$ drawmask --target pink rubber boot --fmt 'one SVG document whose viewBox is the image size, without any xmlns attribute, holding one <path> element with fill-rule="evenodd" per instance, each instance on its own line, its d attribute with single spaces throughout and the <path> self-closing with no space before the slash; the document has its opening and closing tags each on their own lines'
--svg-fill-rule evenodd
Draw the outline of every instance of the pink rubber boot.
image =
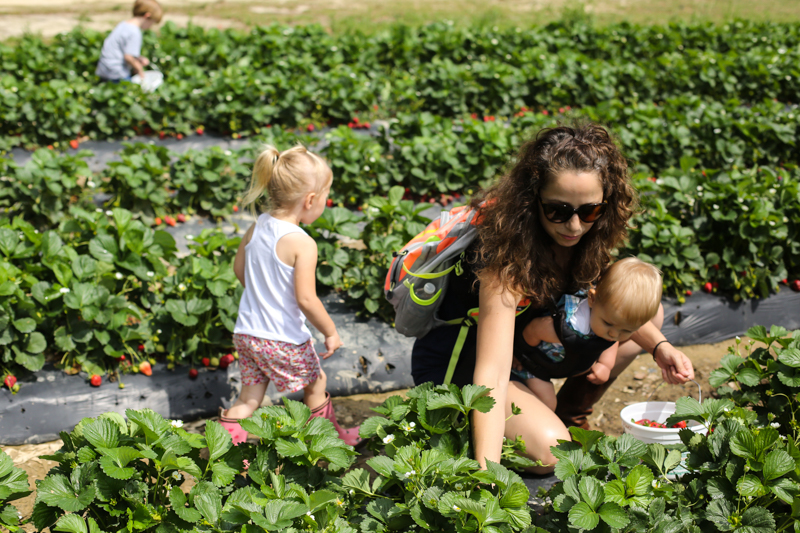
<svg viewBox="0 0 800 533">
<path fill-rule="evenodd" d="M 225 415 L 227 411 L 220 409 L 219 422 L 231 435 L 234 446 L 247 440 L 248 432 L 241 427 L 238 419 L 227 418 Z"/>
<path fill-rule="evenodd" d="M 338 423 L 333 407 L 329 393 L 326 392 L 326 400 L 322 405 L 312 410 L 311 417 L 321 417 L 326 418 L 332 422 L 338 433 L 340 438 L 348 445 L 355 446 L 363 440 L 359 436 L 359 425 L 353 428 L 347 429 L 342 428 Z"/>
</svg>

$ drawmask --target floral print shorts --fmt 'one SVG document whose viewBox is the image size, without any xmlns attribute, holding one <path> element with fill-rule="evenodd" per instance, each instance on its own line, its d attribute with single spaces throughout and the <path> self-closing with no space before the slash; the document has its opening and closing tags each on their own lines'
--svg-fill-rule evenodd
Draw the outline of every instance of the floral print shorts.
<svg viewBox="0 0 800 533">
<path fill-rule="evenodd" d="M 258 384 L 268 380 L 273 382 L 279 392 L 298 392 L 321 377 L 321 368 L 319 358 L 315 350 L 311 339 L 305 343 L 300 345 L 287 342 L 264 339 L 244 334 L 233 334 L 233 342 L 238 352 L 241 375 L 243 385 L 249 386 Z"/>
</svg>

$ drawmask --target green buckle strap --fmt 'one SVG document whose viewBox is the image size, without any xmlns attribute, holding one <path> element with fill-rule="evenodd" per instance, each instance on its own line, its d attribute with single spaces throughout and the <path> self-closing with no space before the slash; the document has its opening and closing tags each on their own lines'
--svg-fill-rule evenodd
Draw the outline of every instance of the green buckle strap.
<svg viewBox="0 0 800 533">
<path fill-rule="evenodd" d="M 457 340 L 454 346 L 444 380 L 444 384 L 446 385 L 450 384 L 462 350 L 465 343 L 466 337 L 470 327 L 477 322 L 471 317 L 466 317 L 466 318 L 448 322 L 454 322 L 456 323 L 461 322 L 461 326 Z"/>
</svg>

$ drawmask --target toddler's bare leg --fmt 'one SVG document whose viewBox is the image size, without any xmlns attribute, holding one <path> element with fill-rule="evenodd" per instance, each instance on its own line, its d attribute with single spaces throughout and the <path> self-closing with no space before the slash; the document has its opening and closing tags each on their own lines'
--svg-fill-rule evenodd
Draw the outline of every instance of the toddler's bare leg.
<svg viewBox="0 0 800 533">
<path fill-rule="evenodd" d="M 553 411 L 555 411 L 557 400 L 553 384 L 549 381 L 545 381 L 537 378 L 530 378 L 525 381 L 526 385 L 543 404 Z"/>
<path fill-rule="evenodd" d="M 304 390 L 304 403 L 312 410 L 326 402 L 326 392 L 327 378 L 325 373 L 320 368 L 320 377 L 315 381 L 308 385 Z"/>
<path fill-rule="evenodd" d="M 232 407 L 225 412 L 225 417 L 235 419 L 242 419 L 250 417 L 255 410 L 259 407 L 264 396 L 269 380 L 265 380 L 264 382 L 253 385 L 243 385 L 242 390 L 238 398 Z"/>
</svg>

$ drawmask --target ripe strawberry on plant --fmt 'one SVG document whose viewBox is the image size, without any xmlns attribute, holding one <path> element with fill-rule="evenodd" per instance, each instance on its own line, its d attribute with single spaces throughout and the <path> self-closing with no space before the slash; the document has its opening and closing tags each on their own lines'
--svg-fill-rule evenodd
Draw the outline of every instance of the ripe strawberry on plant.
<svg viewBox="0 0 800 533">
<path fill-rule="evenodd" d="M 91 386 L 98 387 L 101 385 L 102 381 L 102 377 L 96 374 L 93 374 L 90 379 Z"/>
<path fill-rule="evenodd" d="M 312 132 L 316 129 L 315 128 L 314 124 L 309 124 L 306 129 L 307 129 L 308 132 Z"/>
<path fill-rule="evenodd" d="M 234 205 L 232 208 L 233 212 L 238 212 L 239 210 L 239 209 L 238 205 Z"/>
<path fill-rule="evenodd" d="M 169 216 L 164 217 L 164 221 L 168 226 L 173 227 L 176 225 L 176 221 L 173 217 Z"/>
<path fill-rule="evenodd" d="M 208 367 L 210 364 L 210 359 L 207 357 L 203 357 L 201 360 L 201 362 L 204 367 Z"/>
<path fill-rule="evenodd" d="M 138 351 L 143 352 L 145 350 L 145 346 L 143 344 L 139 344 L 141 345 L 138 345 Z"/>
<path fill-rule="evenodd" d="M 196 128 L 196 133 L 199 135 L 203 135 L 204 133 L 204 127 L 202 126 L 200 126 Z"/>
<path fill-rule="evenodd" d="M 234 360 L 234 356 L 231 354 L 227 354 L 220 358 L 220 362 L 219 364 L 220 368 L 224 369 L 228 367 Z"/>
<path fill-rule="evenodd" d="M 198 370 L 194 368 L 190 369 L 188 374 L 190 379 L 194 379 L 198 377 Z"/>
<path fill-rule="evenodd" d="M 796 292 L 800 292 L 800 279 L 796 279 L 792 281 L 790 286 L 792 290 Z"/>
<path fill-rule="evenodd" d="M 713 289 L 713 286 L 711 282 L 706 282 L 703 286 L 703 290 L 708 293 L 711 293 Z"/>
<path fill-rule="evenodd" d="M 334 206 L 333 200 L 329 198 L 326 202 L 326 206 L 330 208 Z"/>
<path fill-rule="evenodd" d="M 160 131 L 158 135 L 161 140 L 165 139 L 166 135 L 166 133 L 162 131 Z"/>
<path fill-rule="evenodd" d="M 182 213 L 180 213 L 176 216 L 177 222 L 184 223 L 186 220 L 186 215 Z"/>
<path fill-rule="evenodd" d="M 162 221 L 163 220 L 159 217 L 156 217 L 154 220 L 154 224 L 157 226 L 161 225 Z"/>
<path fill-rule="evenodd" d="M 139 364 L 139 371 L 143 374 L 147 376 L 152 376 L 152 369 L 151 365 L 149 361 L 144 361 Z"/>
<path fill-rule="evenodd" d="M 690 296 L 692 295 L 692 291 L 690 290 L 686 290 L 685 292 L 686 296 Z"/>
<path fill-rule="evenodd" d="M 9 390 L 13 389 L 17 381 L 17 379 L 14 375 L 10 374 L 8 374 L 5 378 L 3 383 Z"/>
<path fill-rule="evenodd" d="M 75 139 L 74 139 L 70 141 L 70 147 L 77 150 L 79 146 L 79 141 Z"/>
</svg>

